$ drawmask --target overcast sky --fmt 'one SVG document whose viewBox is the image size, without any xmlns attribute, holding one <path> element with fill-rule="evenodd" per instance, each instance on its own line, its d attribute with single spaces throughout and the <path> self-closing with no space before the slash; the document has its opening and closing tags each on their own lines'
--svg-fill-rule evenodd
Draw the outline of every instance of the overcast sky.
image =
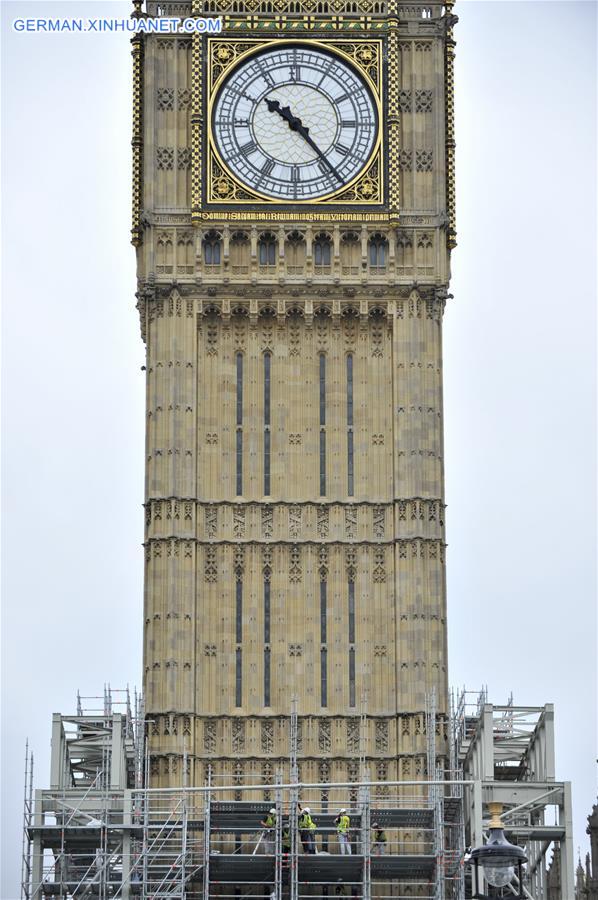
<svg viewBox="0 0 598 900">
<path fill-rule="evenodd" d="M 516 705 L 556 703 L 557 778 L 573 781 L 575 846 L 586 850 L 585 819 L 596 797 L 596 595 L 595 591 L 596 5 L 592 2 L 468 2 L 457 3 L 458 245 L 445 321 L 445 385 L 450 683 L 476 690 L 487 683 L 491 702 L 504 703 L 512 690 Z M 130 49 L 126 35 L 25 35 L 12 33 L 9 23 L 19 15 L 129 15 L 129 3 L 28 3 L 2 2 L 3 303 L 3 852 L 2 900 L 18 898 L 25 738 L 35 750 L 36 787 L 48 786 L 51 712 L 73 712 L 76 693 L 100 695 L 106 682 L 117 688 L 141 684 L 144 404 L 143 351 L 134 303 L 134 254 L 130 244 Z"/>
</svg>

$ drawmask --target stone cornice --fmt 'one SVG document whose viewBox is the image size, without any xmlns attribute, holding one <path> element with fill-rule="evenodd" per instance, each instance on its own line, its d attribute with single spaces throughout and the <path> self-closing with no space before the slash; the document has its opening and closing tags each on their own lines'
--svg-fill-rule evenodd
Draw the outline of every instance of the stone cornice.
<svg viewBox="0 0 598 900">
<path fill-rule="evenodd" d="M 405 504 L 414 502 L 429 503 L 439 503 L 446 509 L 446 505 L 440 498 L 432 497 L 422 497 L 418 496 L 393 498 L 389 500 L 315 500 L 311 499 L 295 500 L 249 500 L 239 499 L 231 500 L 223 499 L 207 500 L 193 497 L 173 496 L 148 497 L 143 505 L 146 509 L 150 504 L 171 502 L 192 503 L 200 507 L 235 507 L 242 506 L 246 507 L 253 506 L 271 508 L 277 506 L 289 507 L 310 505 L 320 508 L 328 508 L 336 506 L 353 508 L 385 506 L 387 508 L 397 504 Z"/>
<path fill-rule="evenodd" d="M 146 340 L 148 323 L 155 318 L 168 317 L 215 316 L 225 322 L 237 315 L 247 316 L 250 324 L 256 325 L 261 316 L 273 316 L 280 327 L 290 316 L 297 315 L 308 325 L 313 324 L 314 316 L 323 315 L 336 321 L 351 315 L 364 324 L 371 318 L 406 319 L 429 319 L 440 322 L 443 317 L 446 300 L 451 297 L 445 285 L 425 285 L 414 283 L 399 285 L 369 285 L 350 287 L 335 285 L 312 285 L 301 287 L 294 285 L 233 285 L 157 284 L 149 282 L 139 286 L 137 308 L 140 315 L 142 338 Z"/>
<path fill-rule="evenodd" d="M 364 539 L 354 538 L 340 539 L 336 538 L 326 539 L 310 539 L 292 538 L 236 539 L 230 538 L 218 539 L 212 538 L 200 539 L 193 535 L 179 535 L 171 534 L 149 537 L 142 545 L 147 548 L 156 544 L 164 544 L 172 541 L 178 544 L 187 543 L 208 547 L 267 547 L 271 548 L 280 547 L 312 547 L 316 548 L 336 546 L 347 547 L 373 547 L 397 545 L 411 545 L 420 542 L 425 545 L 439 545 L 443 548 L 449 546 L 441 538 L 417 535 L 407 537 L 399 536 L 394 536 L 384 539 L 378 539 L 368 538 Z"/>
</svg>

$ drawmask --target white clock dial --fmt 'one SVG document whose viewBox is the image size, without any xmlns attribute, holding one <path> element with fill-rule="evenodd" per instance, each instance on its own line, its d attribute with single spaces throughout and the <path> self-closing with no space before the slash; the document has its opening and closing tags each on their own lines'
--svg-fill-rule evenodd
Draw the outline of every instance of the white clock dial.
<svg viewBox="0 0 598 900">
<path fill-rule="evenodd" d="M 350 65 L 331 53 L 307 46 L 284 45 L 251 57 L 236 68 L 219 89 L 213 108 L 212 128 L 218 152 L 229 171 L 248 187 L 267 197 L 299 201 L 321 198 L 335 193 L 349 183 L 366 165 L 376 144 L 378 124 L 375 104 L 370 91 L 359 75 Z"/>
</svg>

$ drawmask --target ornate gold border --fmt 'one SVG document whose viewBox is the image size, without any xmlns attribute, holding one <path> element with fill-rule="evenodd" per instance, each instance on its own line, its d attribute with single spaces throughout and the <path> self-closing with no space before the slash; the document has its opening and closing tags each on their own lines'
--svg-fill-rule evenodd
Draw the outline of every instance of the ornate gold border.
<svg viewBox="0 0 598 900">
<path fill-rule="evenodd" d="M 303 39 L 299 43 L 312 45 L 342 58 L 358 69 L 371 91 L 376 105 L 379 122 L 378 136 L 368 162 L 352 182 L 335 192 L 318 199 L 292 201 L 270 198 L 250 190 L 230 173 L 218 153 L 212 133 L 211 120 L 214 99 L 221 85 L 231 70 L 251 55 L 272 47 L 298 43 L 295 39 L 267 39 L 259 38 L 235 40 L 209 38 L 207 53 L 208 93 L 208 140 L 206 156 L 207 181 L 206 186 L 207 202 L 226 206 L 246 204 L 297 206 L 313 206 L 323 204 L 381 205 L 384 201 L 384 193 L 382 89 L 383 82 L 382 63 L 382 41 L 378 39 L 356 40 L 343 39 L 334 41 Z"/>
<path fill-rule="evenodd" d="M 132 93 L 133 99 L 132 122 L 132 214 L 131 243 L 137 247 L 142 243 L 143 235 L 143 230 L 141 226 L 141 213 L 143 198 L 143 108 L 143 87 L 144 51 L 142 35 L 138 35 L 131 39 L 133 67 L 133 86 Z"/>
<path fill-rule="evenodd" d="M 399 87 L 400 87 L 398 18 L 389 20 L 388 49 L 388 113 L 387 117 L 388 139 L 388 170 L 389 192 L 389 212 L 391 222 L 398 222 L 400 207 L 400 175 L 399 164 L 401 137 L 400 126 Z"/>
<path fill-rule="evenodd" d="M 446 0 L 446 14 L 448 21 L 445 44 L 445 114 L 446 176 L 446 199 L 448 219 L 448 227 L 447 244 L 449 251 L 456 246 L 456 209 L 455 186 L 455 146 L 454 119 L 454 73 L 455 41 L 453 35 L 453 10 L 454 0 Z"/>
<path fill-rule="evenodd" d="M 202 36 L 198 33 L 194 33 L 192 40 L 192 57 L 191 84 L 193 100 L 193 105 L 190 122 L 191 126 L 191 153 L 192 159 L 191 182 L 191 203 L 192 221 L 199 221 L 199 215 L 202 205 L 202 161 L 203 87 L 203 45 Z"/>
</svg>

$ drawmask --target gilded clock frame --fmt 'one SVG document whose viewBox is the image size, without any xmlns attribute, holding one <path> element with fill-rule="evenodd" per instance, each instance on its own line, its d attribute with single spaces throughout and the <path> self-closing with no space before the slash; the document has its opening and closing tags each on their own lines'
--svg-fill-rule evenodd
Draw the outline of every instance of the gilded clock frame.
<svg viewBox="0 0 598 900">
<path fill-rule="evenodd" d="M 374 38 L 357 39 L 267 38 L 246 38 L 248 39 L 208 38 L 206 55 L 207 121 L 205 200 L 208 205 L 221 208 L 258 207 L 341 207 L 345 206 L 369 208 L 384 205 L 385 197 L 383 92 L 384 88 L 383 67 L 383 40 Z M 296 44 L 309 45 L 319 50 L 338 57 L 358 71 L 370 90 L 378 114 L 378 132 L 375 144 L 365 165 L 350 182 L 323 198 L 298 200 L 270 198 L 250 189 L 230 172 L 219 155 L 212 129 L 212 109 L 218 90 L 231 71 L 251 56 L 271 48 Z"/>
</svg>

